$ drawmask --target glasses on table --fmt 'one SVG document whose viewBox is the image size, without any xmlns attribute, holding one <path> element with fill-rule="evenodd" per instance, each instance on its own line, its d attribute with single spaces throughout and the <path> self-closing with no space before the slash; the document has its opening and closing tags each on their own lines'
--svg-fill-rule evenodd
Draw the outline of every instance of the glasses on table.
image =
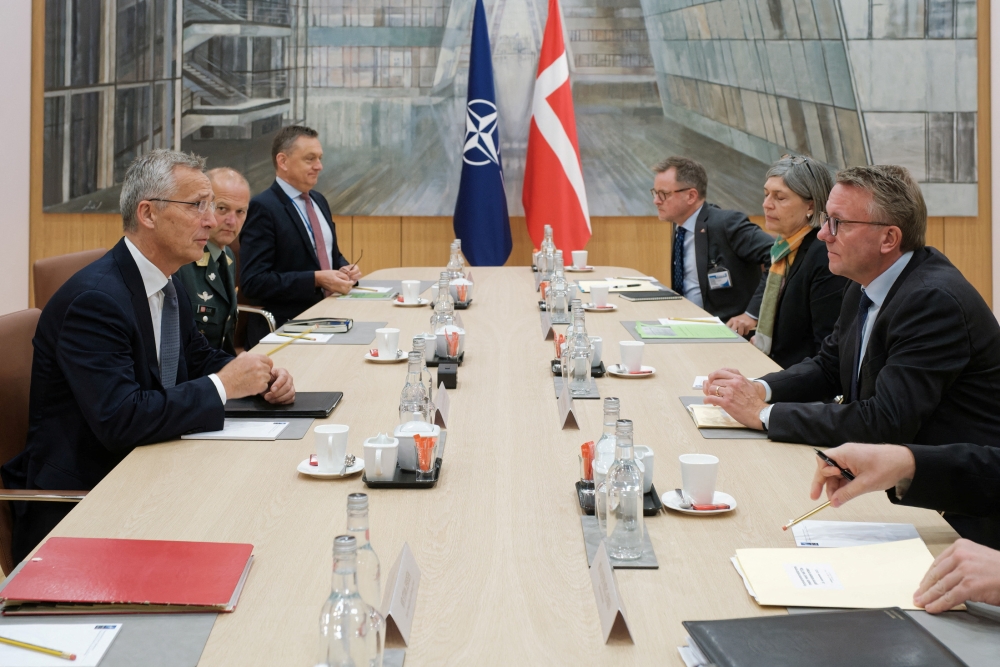
<svg viewBox="0 0 1000 667">
<path fill-rule="evenodd" d="M 215 201 L 203 200 L 193 202 L 156 198 L 152 198 L 148 201 L 154 201 L 179 204 L 197 207 L 198 213 L 203 214 L 210 212 L 214 213 L 216 209 L 216 205 Z"/>
<path fill-rule="evenodd" d="M 650 192 L 654 198 L 654 200 L 664 201 L 671 195 L 675 193 L 681 192 L 695 188 L 691 187 L 687 187 L 669 191 L 658 190 L 654 188 L 650 190 Z"/>
<path fill-rule="evenodd" d="M 841 224 L 863 224 L 877 226 L 895 226 L 890 223 L 871 221 L 863 221 L 845 220 L 830 216 L 825 212 L 820 212 L 821 225 L 827 225 L 832 236 L 837 236 Z"/>
</svg>

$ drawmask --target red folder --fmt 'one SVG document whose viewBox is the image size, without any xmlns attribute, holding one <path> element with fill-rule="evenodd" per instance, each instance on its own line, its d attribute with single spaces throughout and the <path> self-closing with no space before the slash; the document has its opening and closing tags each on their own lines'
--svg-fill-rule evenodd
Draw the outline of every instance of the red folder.
<svg viewBox="0 0 1000 667">
<path fill-rule="evenodd" d="M 234 609 L 251 564 L 253 546 L 248 544 L 115 539 L 53 537 L 47 540 L 0 592 L 4 614 L 91 613 L 230 611 Z"/>
</svg>

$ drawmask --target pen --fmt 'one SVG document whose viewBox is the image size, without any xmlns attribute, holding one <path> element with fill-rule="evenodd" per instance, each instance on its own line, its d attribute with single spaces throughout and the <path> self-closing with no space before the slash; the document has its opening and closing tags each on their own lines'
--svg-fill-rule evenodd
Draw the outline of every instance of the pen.
<svg viewBox="0 0 1000 667">
<path fill-rule="evenodd" d="M 668 319 L 671 321 L 687 322 L 705 324 L 719 324 L 720 322 L 713 318 L 701 319 L 693 318 L 671 317 Z"/>
<path fill-rule="evenodd" d="M 366 287 L 357 285 L 359 286 L 353 286 L 352 290 L 366 291 L 371 292 L 378 292 L 378 290 L 374 288 Z"/>
<path fill-rule="evenodd" d="M 849 470 L 841 467 L 821 451 L 813 448 L 817 455 L 826 463 L 837 468 L 843 477 L 849 481 L 854 481 L 855 475 Z M 817 513 L 830 505 L 832 501 L 827 502 L 803 515 L 795 519 L 790 521 L 781 528 L 786 532 L 788 528 Z"/>
<path fill-rule="evenodd" d="M 76 655 L 45 647 L 0 636 L 0 643 L 53 656 L 72 661 L 76 660 Z"/>
<path fill-rule="evenodd" d="M 278 351 L 300 339 L 307 337 L 310 333 L 314 332 L 317 327 L 313 326 L 303 332 L 292 337 L 287 341 L 282 343 L 275 348 L 266 352 L 266 356 L 271 356 Z"/>
<path fill-rule="evenodd" d="M 650 278 L 645 276 L 630 276 L 626 277 L 615 277 L 614 280 L 644 280 L 642 281 L 650 280 Z"/>
</svg>

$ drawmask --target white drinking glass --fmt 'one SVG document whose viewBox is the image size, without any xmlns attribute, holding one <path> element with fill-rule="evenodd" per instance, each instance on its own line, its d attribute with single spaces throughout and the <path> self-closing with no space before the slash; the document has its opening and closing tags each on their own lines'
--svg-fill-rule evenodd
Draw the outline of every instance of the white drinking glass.
<svg viewBox="0 0 1000 667">
<path fill-rule="evenodd" d="M 420 280 L 404 280 L 401 282 L 403 302 L 408 304 L 415 303 L 419 300 L 419 294 Z"/>
<path fill-rule="evenodd" d="M 376 339 L 379 358 L 392 359 L 398 357 L 398 347 L 400 330 L 397 328 L 380 328 L 376 330 Z"/>
<path fill-rule="evenodd" d="M 573 264 L 574 268 L 582 269 L 587 267 L 588 251 L 585 250 L 571 251 Z"/>
<path fill-rule="evenodd" d="M 601 284 L 592 284 L 590 287 L 590 292 L 593 305 L 597 307 L 606 307 L 609 293 L 610 286 L 606 283 Z"/>
<path fill-rule="evenodd" d="M 644 344 L 642 341 L 627 340 L 629 341 L 620 341 L 621 366 L 629 373 L 634 373 L 639 372 L 642 368 L 642 359 Z"/>
<path fill-rule="evenodd" d="M 691 499 L 694 504 L 712 504 L 717 478 L 719 460 L 716 456 L 705 454 L 686 454 L 679 457 L 682 477 L 682 486 L 684 494 Z"/>
<path fill-rule="evenodd" d="M 314 433 L 317 459 L 319 472 L 328 473 L 341 473 L 345 468 L 345 461 L 348 442 L 349 426 L 334 424 L 316 426 Z"/>
</svg>

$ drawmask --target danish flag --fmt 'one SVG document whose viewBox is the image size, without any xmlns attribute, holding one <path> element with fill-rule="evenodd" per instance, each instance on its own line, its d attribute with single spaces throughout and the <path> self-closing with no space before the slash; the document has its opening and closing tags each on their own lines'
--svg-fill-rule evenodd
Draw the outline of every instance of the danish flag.
<svg viewBox="0 0 1000 667">
<path fill-rule="evenodd" d="M 529 133 L 522 198 L 529 234 L 536 248 L 542 243 L 544 224 L 552 224 L 555 246 L 565 252 L 584 249 L 591 235 L 591 227 L 580 158 L 566 49 L 564 43 L 558 0 L 549 0 L 548 13 L 533 96 L 532 116 Z"/>
</svg>

